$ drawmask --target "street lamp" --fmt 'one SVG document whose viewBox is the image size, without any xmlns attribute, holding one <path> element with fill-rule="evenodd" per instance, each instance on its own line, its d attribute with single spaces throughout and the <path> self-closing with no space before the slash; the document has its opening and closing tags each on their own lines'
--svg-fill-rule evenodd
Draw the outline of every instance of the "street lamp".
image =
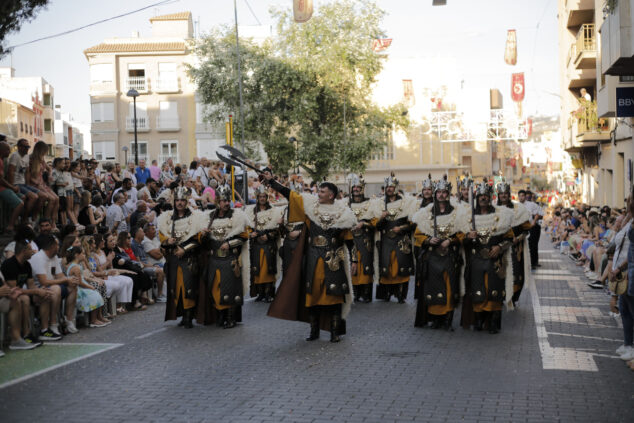
<svg viewBox="0 0 634 423">
<path fill-rule="evenodd" d="M 138 149 L 137 128 L 136 105 L 136 98 L 140 95 L 135 89 L 131 89 L 127 92 L 127 96 L 133 98 L 133 111 L 134 133 L 134 142 L 135 164 L 137 167 L 139 163 L 138 158 Z"/>
</svg>

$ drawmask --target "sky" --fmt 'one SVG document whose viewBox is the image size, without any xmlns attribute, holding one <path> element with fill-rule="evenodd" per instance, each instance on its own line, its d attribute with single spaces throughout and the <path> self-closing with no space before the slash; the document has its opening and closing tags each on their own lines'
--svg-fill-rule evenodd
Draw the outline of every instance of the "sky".
<svg viewBox="0 0 634 423">
<path fill-rule="evenodd" d="M 388 54 L 395 59 L 419 59 L 411 62 L 448 62 L 455 66 L 452 73 L 470 87 L 499 88 L 504 95 L 505 105 L 510 103 L 511 72 L 524 72 L 526 79 L 526 96 L 524 107 L 526 115 L 557 115 L 560 109 L 558 68 L 557 0 L 447 0 L 448 5 L 433 7 L 432 0 L 374 0 L 387 14 L 382 26 L 388 37 L 394 39 Z M 0 61 L 0 66 L 14 66 L 17 76 L 42 76 L 55 88 L 55 102 L 79 122 L 90 122 L 89 69 L 83 50 L 111 37 L 130 37 L 133 31 L 139 31 L 141 36 L 151 36 L 150 20 L 152 16 L 190 10 L 202 33 L 215 26 L 233 24 L 234 17 L 233 0 L 174 0 L 133 14 L 95 25 L 67 35 L 15 48 L 13 53 Z M 19 32 L 10 34 L 4 41 L 5 46 L 16 45 L 116 16 L 157 3 L 161 0 L 54 0 L 30 22 L 23 24 Z M 292 0 L 237 0 L 239 25 L 273 25 L 268 9 L 272 6 L 292 7 Z M 518 60 L 516 67 L 507 65 L 503 61 L 506 35 L 508 29 L 517 30 Z M 314 0 L 316 14 L 320 6 L 329 0 Z M 434 86 L 435 82 L 431 76 L 425 85 Z"/>
</svg>

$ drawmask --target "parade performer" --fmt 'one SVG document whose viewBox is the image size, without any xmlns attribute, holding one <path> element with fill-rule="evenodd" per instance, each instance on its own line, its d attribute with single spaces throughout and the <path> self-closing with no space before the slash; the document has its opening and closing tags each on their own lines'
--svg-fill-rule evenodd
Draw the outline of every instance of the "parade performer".
<svg viewBox="0 0 634 423">
<path fill-rule="evenodd" d="M 422 200 L 419 208 L 424 208 L 433 203 L 433 182 L 431 178 L 431 174 L 429 174 L 427 179 L 423 180 L 422 185 Z"/>
<path fill-rule="evenodd" d="M 241 307 L 244 301 L 244 294 L 247 290 L 249 285 L 249 269 L 248 228 L 249 220 L 245 212 L 231 207 L 231 188 L 226 184 L 217 189 L 216 198 L 217 208 L 210 213 L 209 223 L 202 237 L 201 242 L 204 248 L 208 251 L 204 282 L 201 287 L 198 301 L 197 320 L 202 321 L 206 324 L 216 322 L 219 327 L 230 328 L 235 327 L 237 322 L 242 322 Z"/>
<path fill-rule="evenodd" d="M 345 201 L 335 200 L 338 192 L 337 186 L 329 182 L 324 182 L 319 185 L 318 196 L 304 193 L 298 194 L 274 180 L 270 172 L 264 172 L 263 176 L 270 186 L 289 200 L 289 215 L 288 220 L 292 222 L 303 221 L 304 225 L 297 248 L 293 252 L 291 262 L 268 312 L 269 316 L 290 320 L 308 321 L 310 325 L 310 334 L 307 340 L 312 341 L 319 338 L 320 329 L 330 330 L 330 342 L 340 342 L 340 335 L 345 334 L 345 319 L 352 303 L 349 256 L 344 243 L 347 231 L 357 224 L 355 216 Z"/>
<path fill-rule="evenodd" d="M 462 207 L 466 209 L 469 214 L 472 206 L 469 201 L 469 192 L 471 188 L 472 182 L 473 182 L 470 177 L 466 177 L 462 179 L 457 179 L 457 187 L 456 198 L 452 197 L 450 201 L 451 201 L 452 205 Z"/>
<path fill-rule="evenodd" d="M 472 210 L 472 215 L 463 231 L 467 235 L 464 241 L 464 247 L 466 259 L 465 276 L 466 293 L 463 303 L 461 321 L 462 327 L 469 328 L 473 322 L 476 330 L 487 328 L 491 334 L 498 333 L 501 328 L 501 313 L 504 304 L 510 305 L 512 294 L 513 275 L 510 255 L 513 238 L 513 232 L 511 227 L 513 215 L 509 209 L 504 207 L 496 208 L 491 205 L 492 188 L 486 180 L 477 186 L 476 193 L 476 206 Z"/>
<path fill-rule="evenodd" d="M 414 227 L 409 220 L 419 208 L 415 196 L 399 195 L 398 190 L 398 181 L 393 174 L 385 180 L 385 195 L 382 202 L 384 210 L 377 224 L 377 235 L 380 239 L 377 244 L 379 258 L 378 262 L 380 279 L 375 298 L 389 301 L 392 295 L 396 296 L 400 304 L 404 303 L 407 296 L 409 278 L 415 272 L 414 258 L 412 248 L 413 244 L 412 239 Z"/>
<path fill-rule="evenodd" d="M 498 203 L 498 207 L 507 207 L 513 211 L 513 216 L 512 227 L 514 235 L 511 258 L 512 258 L 513 276 L 514 279 L 512 300 L 514 307 L 518 301 L 527 277 L 530 277 L 530 270 L 529 266 L 530 260 L 527 235 L 531 227 L 530 216 L 528 211 L 524 205 L 520 203 L 511 201 L 511 187 L 507 182 L 503 181 L 497 185 Z"/>
<path fill-rule="evenodd" d="M 193 327 L 192 320 L 196 304 L 198 284 L 200 274 L 203 270 L 199 265 L 198 256 L 200 252 L 199 233 L 207 227 L 208 221 L 208 214 L 200 211 L 189 209 L 188 203 L 191 193 L 189 189 L 184 187 L 177 187 L 174 191 L 174 209 L 163 212 L 158 218 L 159 237 L 166 261 L 164 270 L 167 280 L 167 299 L 165 320 L 175 320 L 178 316 L 183 316 L 179 325 L 189 329 Z"/>
<path fill-rule="evenodd" d="M 453 330 L 452 325 L 454 310 L 461 297 L 461 285 L 463 260 L 461 252 L 461 243 L 464 238 L 461 229 L 468 216 L 463 207 L 455 207 L 450 204 L 451 185 L 445 178 L 434 183 L 434 203 L 428 207 L 419 210 L 412 218 L 412 222 L 417 225 L 415 235 L 415 242 L 420 252 L 417 258 L 416 285 L 418 301 L 415 322 L 416 327 L 426 327 L 430 321 L 433 329 L 443 327 L 448 330 Z"/>
<path fill-rule="evenodd" d="M 372 301 L 374 277 L 375 247 L 374 249 L 375 227 L 381 212 L 379 201 L 366 198 L 364 194 L 365 182 L 358 175 L 352 175 L 350 182 L 351 191 L 350 206 L 358 222 L 351 232 L 351 238 L 349 245 L 351 260 L 351 275 L 355 301 L 359 301 L 361 297 L 366 304 Z"/>
<path fill-rule="evenodd" d="M 275 284 L 281 266 L 278 265 L 278 241 L 280 241 L 280 234 L 279 227 L 284 209 L 280 207 L 274 207 L 270 204 L 267 190 L 265 186 L 261 185 L 256 188 L 257 202 L 254 206 L 247 208 L 246 212 L 250 222 L 250 248 L 251 278 L 250 295 L 256 296 L 255 302 L 265 301 L 270 303 L 273 299 L 275 292 Z"/>
</svg>

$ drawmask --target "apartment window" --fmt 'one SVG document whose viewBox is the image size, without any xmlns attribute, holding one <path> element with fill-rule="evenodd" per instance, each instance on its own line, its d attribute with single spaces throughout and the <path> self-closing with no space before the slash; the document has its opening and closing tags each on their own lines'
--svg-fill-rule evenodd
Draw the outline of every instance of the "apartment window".
<svg viewBox="0 0 634 423">
<path fill-rule="evenodd" d="M 92 143 L 93 147 L 93 154 L 96 160 L 102 161 L 105 160 L 116 160 L 116 149 L 114 141 L 98 141 Z"/>
<path fill-rule="evenodd" d="M 175 162 L 179 162 L 178 149 L 178 140 L 161 140 L 161 154 L 158 160 L 162 163 L 171 157 Z"/>
<path fill-rule="evenodd" d="M 394 160 L 394 147 L 391 132 L 387 134 L 387 141 L 386 145 L 383 149 L 383 152 L 376 154 L 373 156 L 373 160 Z"/>
<path fill-rule="evenodd" d="M 143 102 L 138 102 L 137 100 L 136 105 L 136 111 L 137 117 L 146 117 L 147 115 L 147 103 Z M 134 103 L 132 100 L 129 104 L 129 116 L 132 117 L 134 116 Z"/>
<path fill-rule="evenodd" d="M 52 120 L 50 119 L 44 119 L 44 131 L 47 132 L 51 132 L 53 131 Z"/>
<path fill-rule="evenodd" d="M 24 129 L 23 122 L 20 122 L 20 132 L 24 132 Z"/>
<path fill-rule="evenodd" d="M 128 75 L 126 85 L 126 89 L 134 89 L 138 91 L 147 91 L 146 83 L 145 64 L 128 64 Z"/>
<path fill-rule="evenodd" d="M 32 125 L 29 125 L 29 134 L 32 135 L 33 135 L 33 130 Z"/>
<path fill-rule="evenodd" d="M 100 83 L 113 82 L 113 68 L 112 64 L 95 64 L 90 66 L 91 83 Z"/>
<path fill-rule="evenodd" d="M 158 84 L 159 89 L 173 91 L 177 89 L 177 82 L 176 63 L 159 63 L 158 66 L 159 73 Z"/>
<path fill-rule="evenodd" d="M 103 102 L 99 103 L 91 103 L 92 121 L 93 123 L 98 122 L 110 122 L 114 120 L 114 102 Z"/>
<path fill-rule="evenodd" d="M 147 141 L 138 141 L 137 143 L 139 148 L 138 152 L 139 160 L 143 159 L 147 161 L 148 159 L 148 152 L 147 148 L 148 144 Z M 130 143 L 130 154 L 131 159 L 134 159 L 135 155 L 135 143 L 133 139 Z"/>
<path fill-rule="evenodd" d="M 51 95 L 46 93 L 43 96 L 43 105 L 46 106 L 51 106 L 52 102 L 51 101 Z"/>
<path fill-rule="evenodd" d="M 132 64 L 128 64 L 128 76 L 131 77 L 145 77 L 145 64 L 136 64 L 130 63 Z"/>
<path fill-rule="evenodd" d="M 619 82 L 624 83 L 629 83 L 634 82 L 634 75 L 620 75 L 619 78 Z"/>
</svg>

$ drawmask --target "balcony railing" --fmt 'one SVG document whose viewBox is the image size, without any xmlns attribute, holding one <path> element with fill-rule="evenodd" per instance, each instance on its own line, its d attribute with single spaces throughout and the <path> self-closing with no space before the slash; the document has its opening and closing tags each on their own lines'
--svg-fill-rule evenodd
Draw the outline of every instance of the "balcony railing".
<svg viewBox="0 0 634 423">
<path fill-rule="evenodd" d="M 599 118 L 597 114 L 597 106 L 596 101 L 589 101 L 581 99 L 580 102 L 580 107 L 573 114 L 573 118 L 576 119 L 576 136 L 579 141 L 604 141 L 610 139 L 610 119 Z"/>
<path fill-rule="evenodd" d="M 133 89 L 137 90 L 139 92 L 146 92 L 148 87 L 147 78 L 145 77 L 127 77 L 126 82 L 126 91 Z"/>
<path fill-rule="evenodd" d="M 177 78 L 160 78 L 154 82 L 156 83 L 153 91 L 160 92 L 179 92 L 179 84 Z"/>
<path fill-rule="evenodd" d="M 171 158 L 174 164 L 176 164 L 180 163 L 180 159 L 178 154 L 160 154 L 158 157 L 158 162 L 159 166 L 166 162 L 167 162 L 167 160 Z"/>
<path fill-rule="evenodd" d="M 150 128 L 149 124 L 149 120 L 147 116 L 138 117 L 138 115 L 136 119 L 137 123 L 137 132 L 148 132 Z M 126 117 L 126 132 L 134 132 L 134 117 Z"/>
<path fill-rule="evenodd" d="M 577 34 L 575 43 L 573 44 L 574 52 L 573 56 L 576 68 L 593 68 L 596 66 L 597 46 L 595 27 L 595 24 L 582 24 Z"/>
<path fill-rule="evenodd" d="M 158 131 L 176 131 L 180 130 L 180 122 L 178 117 L 169 117 L 157 116 L 157 125 L 156 127 Z"/>
</svg>

